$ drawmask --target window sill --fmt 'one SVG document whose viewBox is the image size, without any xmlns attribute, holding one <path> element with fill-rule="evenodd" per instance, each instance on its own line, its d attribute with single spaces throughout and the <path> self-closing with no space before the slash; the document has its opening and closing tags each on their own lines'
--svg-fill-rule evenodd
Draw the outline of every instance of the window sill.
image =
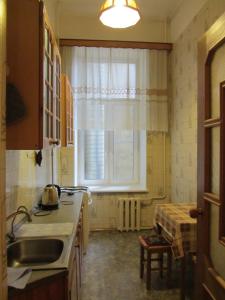
<svg viewBox="0 0 225 300">
<path fill-rule="evenodd" d="M 133 186 L 89 186 L 89 190 L 93 193 L 125 193 L 129 192 L 136 193 L 148 193 L 148 190 L 145 188 Z"/>
</svg>

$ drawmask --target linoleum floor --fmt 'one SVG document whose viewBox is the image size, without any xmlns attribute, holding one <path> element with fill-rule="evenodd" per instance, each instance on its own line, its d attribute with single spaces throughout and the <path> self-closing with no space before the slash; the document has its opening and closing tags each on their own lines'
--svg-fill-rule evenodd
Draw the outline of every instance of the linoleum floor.
<svg viewBox="0 0 225 300">
<path fill-rule="evenodd" d="M 137 238 L 140 232 L 133 232 L 121 233 L 117 231 L 110 231 L 108 232 L 102 231 L 100 232 L 91 232 L 90 237 L 89 244 L 87 253 L 84 257 L 84 269 L 82 281 L 82 300 L 179 300 L 179 266 L 173 265 L 173 278 L 172 282 L 173 286 L 171 289 L 167 289 L 165 279 L 161 279 L 158 274 L 158 272 L 154 272 L 152 278 L 152 287 L 150 291 L 147 291 L 145 287 L 145 281 L 139 278 L 139 246 Z"/>
</svg>

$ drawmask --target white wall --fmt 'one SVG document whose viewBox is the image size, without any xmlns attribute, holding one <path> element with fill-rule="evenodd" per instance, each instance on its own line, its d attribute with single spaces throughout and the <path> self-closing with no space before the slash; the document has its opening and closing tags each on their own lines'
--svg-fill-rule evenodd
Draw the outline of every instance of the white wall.
<svg viewBox="0 0 225 300">
<path fill-rule="evenodd" d="M 59 8 L 59 37 L 62 38 L 87 39 L 110 40 L 133 41 L 160 42 L 167 42 L 167 25 L 165 21 L 149 21 L 151 20 L 140 21 L 136 26 L 125 29 L 113 29 L 105 26 L 99 21 L 98 16 L 94 17 L 88 17 L 78 16 L 74 15 L 74 12 L 64 12 Z"/>
<path fill-rule="evenodd" d="M 56 36 L 57 39 L 58 37 L 58 0 L 44 0 L 44 3 L 47 11 L 48 17 L 49 17 L 52 28 Z"/>
<path fill-rule="evenodd" d="M 190 0 L 188 1 L 184 1 L 177 12 L 172 19 L 170 23 L 170 40 L 171 42 L 175 42 L 181 34 L 190 23 L 200 10 L 207 1 L 208 0 Z"/>
</svg>

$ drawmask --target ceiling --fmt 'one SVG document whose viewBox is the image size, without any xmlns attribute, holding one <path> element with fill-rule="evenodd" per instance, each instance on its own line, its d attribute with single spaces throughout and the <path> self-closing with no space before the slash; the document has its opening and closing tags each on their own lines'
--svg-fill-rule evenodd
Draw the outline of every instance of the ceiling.
<svg viewBox="0 0 225 300">
<path fill-rule="evenodd" d="M 171 19 L 175 14 L 184 0 L 136 0 L 137 3 L 140 9 L 140 13 L 144 18 L 148 18 L 156 20 L 160 20 Z M 84 16 L 95 16 L 99 14 L 99 10 L 104 0 L 57 0 L 60 4 L 60 10 L 66 12 L 71 12 L 75 15 Z"/>
</svg>

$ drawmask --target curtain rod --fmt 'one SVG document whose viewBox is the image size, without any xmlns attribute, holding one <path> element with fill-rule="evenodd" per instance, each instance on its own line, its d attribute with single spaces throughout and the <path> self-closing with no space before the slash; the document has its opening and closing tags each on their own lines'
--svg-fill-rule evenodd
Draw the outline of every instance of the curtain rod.
<svg viewBox="0 0 225 300">
<path fill-rule="evenodd" d="M 167 43 L 149 42 L 129 41 L 125 41 L 105 40 L 99 40 L 79 39 L 60 39 L 59 42 L 60 46 L 66 46 L 70 47 L 77 46 L 94 47 L 113 48 L 130 48 L 141 49 L 160 50 L 164 50 L 171 51 L 172 49 L 172 43 Z"/>
</svg>

